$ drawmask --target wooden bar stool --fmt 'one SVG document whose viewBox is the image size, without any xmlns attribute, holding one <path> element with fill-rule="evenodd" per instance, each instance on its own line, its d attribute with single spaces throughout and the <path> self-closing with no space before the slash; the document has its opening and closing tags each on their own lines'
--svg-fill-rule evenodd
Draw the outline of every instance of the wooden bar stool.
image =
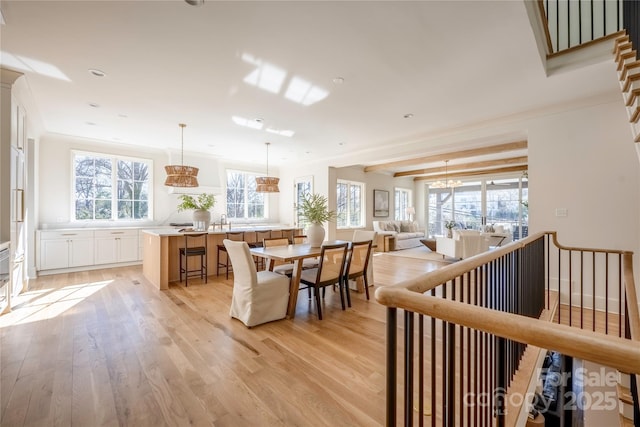
<svg viewBox="0 0 640 427">
<path fill-rule="evenodd" d="M 185 243 L 184 247 L 179 248 L 180 257 L 179 266 L 179 271 L 180 283 L 184 274 L 185 279 L 185 286 L 188 286 L 188 278 L 198 276 L 206 282 L 208 282 L 207 273 L 207 233 L 198 233 L 196 234 L 184 234 L 185 239 Z M 189 257 L 200 256 L 200 268 L 196 269 L 189 269 Z M 204 235 L 204 245 L 200 246 L 189 246 L 189 240 L 202 238 Z"/>
<path fill-rule="evenodd" d="M 226 279 L 230 278 L 229 277 L 229 271 L 232 266 L 230 266 L 229 257 L 228 258 L 227 250 L 223 243 L 217 246 L 217 263 L 216 276 L 219 276 L 220 271 L 221 267 L 225 269 Z M 226 239 L 234 241 L 244 241 L 244 232 L 226 232 Z M 225 253 L 225 262 L 221 262 L 221 253 Z"/>
<path fill-rule="evenodd" d="M 271 239 L 271 230 L 255 230 L 255 241 L 248 243 L 250 248 L 263 247 L 263 243 L 265 239 Z M 254 261 L 256 265 L 256 268 L 258 271 L 266 269 L 265 268 L 264 258 L 260 257 L 254 257 Z"/>
</svg>

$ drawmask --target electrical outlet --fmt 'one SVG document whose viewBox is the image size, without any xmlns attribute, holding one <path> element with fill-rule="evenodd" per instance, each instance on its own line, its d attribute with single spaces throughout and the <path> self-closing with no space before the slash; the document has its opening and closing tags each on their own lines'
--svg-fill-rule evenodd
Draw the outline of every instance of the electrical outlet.
<svg viewBox="0 0 640 427">
<path fill-rule="evenodd" d="M 568 216 L 568 212 L 567 208 L 556 208 L 555 212 L 555 216 L 558 217 L 566 217 Z"/>
</svg>

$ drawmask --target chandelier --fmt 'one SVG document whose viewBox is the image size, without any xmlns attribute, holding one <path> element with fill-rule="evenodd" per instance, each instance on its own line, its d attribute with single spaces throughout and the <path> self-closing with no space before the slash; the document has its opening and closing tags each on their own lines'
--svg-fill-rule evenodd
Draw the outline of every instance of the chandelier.
<svg viewBox="0 0 640 427">
<path fill-rule="evenodd" d="M 256 177 L 256 192 L 261 193 L 278 193 L 279 191 L 278 182 L 279 184 L 279 178 L 269 176 L 268 155 L 270 142 L 266 142 L 267 150 L 267 176 L 261 177 Z"/>
<path fill-rule="evenodd" d="M 444 182 L 443 182 L 439 180 L 431 184 L 430 185 L 431 188 L 453 188 L 461 186 L 463 183 L 459 180 L 449 180 L 447 174 L 448 176 L 448 161 L 450 160 L 445 160 L 445 177 Z"/>
<path fill-rule="evenodd" d="M 181 139 L 182 143 L 181 148 L 181 165 L 168 165 L 164 167 L 167 175 L 164 185 L 175 187 L 198 187 L 197 175 L 199 170 L 197 167 L 189 166 L 184 166 L 184 158 L 183 149 L 184 141 L 183 137 L 185 124 L 178 124 L 181 128 Z"/>
</svg>

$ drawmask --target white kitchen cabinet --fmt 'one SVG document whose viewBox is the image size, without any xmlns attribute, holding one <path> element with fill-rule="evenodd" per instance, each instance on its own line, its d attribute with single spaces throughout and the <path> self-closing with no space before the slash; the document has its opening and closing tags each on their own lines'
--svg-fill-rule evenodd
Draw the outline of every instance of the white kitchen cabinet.
<svg viewBox="0 0 640 427">
<path fill-rule="evenodd" d="M 38 241 L 37 254 L 39 270 L 46 270 L 86 266 L 94 264 L 94 240 L 93 231 L 77 230 L 58 230 L 56 231 L 38 231 Z"/>
<path fill-rule="evenodd" d="M 106 264 L 139 261 L 139 253 L 138 230 L 131 230 L 114 229 L 110 230 L 96 230 L 94 233 L 95 247 L 95 264 Z"/>
</svg>

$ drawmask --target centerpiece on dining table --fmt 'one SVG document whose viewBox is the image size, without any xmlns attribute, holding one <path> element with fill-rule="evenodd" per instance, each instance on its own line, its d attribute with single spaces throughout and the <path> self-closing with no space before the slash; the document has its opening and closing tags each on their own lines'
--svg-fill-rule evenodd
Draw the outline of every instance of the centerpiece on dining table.
<svg viewBox="0 0 640 427">
<path fill-rule="evenodd" d="M 313 247 L 320 247 L 324 240 L 325 234 L 324 223 L 335 220 L 337 216 L 335 211 L 329 210 L 327 197 L 316 193 L 308 193 L 303 196 L 298 208 L 298 211 L 303 220 L 309 224 L 306 229 L 306 233 L 309 244 Z"/>
</svg>

